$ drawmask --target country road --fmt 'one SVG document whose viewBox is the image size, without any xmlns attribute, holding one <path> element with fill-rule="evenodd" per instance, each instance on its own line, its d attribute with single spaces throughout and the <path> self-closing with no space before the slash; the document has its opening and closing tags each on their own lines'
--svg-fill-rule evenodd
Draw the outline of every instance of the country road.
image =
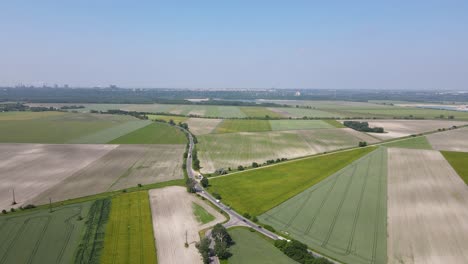
<svg viewBox="0 0 468 264">
<path fill-rule="evenodd" d="M 252 228 L 258 232 L 274 240 L 284 239 L 276 234 L 249 220 L 222 203 L 206 191 L 196 178 L 195 173 L 203 175 L 194 171 L 192 167 L 192 152 L 194 147 L 194 143 L 192 134 L 187 130 L 181 127 L 178 128 L 182 130 L 188 134 L 189 140 L 189 146 L 187 158 L 186 163 L 186 169 L 188 177 L 196 181 L 196 185 L 195 188 L 198 194 L 202 196 L 229 215 L 229 221 L 222 225 L 227 228 L 238 226 L 242 226 Z M 311 250 L 308 250 L 310 254 L 316 257 L 322 257 L 326 258 L 333 263 L 340 263 L 336 261 Z M 219 263 L 219 261 L 216 257 L 213 261 L 213 263 Z"/>
</svg>

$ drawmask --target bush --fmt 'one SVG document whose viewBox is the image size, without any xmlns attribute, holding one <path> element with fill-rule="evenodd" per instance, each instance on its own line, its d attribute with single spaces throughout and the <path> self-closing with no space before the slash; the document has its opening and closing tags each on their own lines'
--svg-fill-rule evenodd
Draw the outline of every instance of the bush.
<svg viewBox="0 0 468 264">
<path fill-rule="evenodd" d="M 244 169 L 245 168 L 241 165 L 239 165 L 238 168 L 239 171 L 243 171 Z"/>
<path fill-rule="evenodd" d="M 272 226 L 268 225 L 264 225 L 264 228 L 269 231 L 271 232 L 275 232 L 276 231 Z"/>
<path fill-rule="evenodd" d="M 36 206 L 32 204 L 29 204 L 21 208 L 25 210 L 30 209 L 36 208 Z"/>
<path fill-rule="evenodd" d="M 222 198 L 220 194 L 215 192 L 211 195 L 214 195 L 212 196 L 219 200 L 223 199 Z"/>
<path fill-rule="evenodd" d="M 139 183 L 137 186 L 141 188 L 142 186 L 143 185 Z"/>
<path fill-rule="evenodd" d="M 359 147 L 363 147 L 367 146 L 367 142 L 365 141 L 360 141 L 358 145 Z"/>
<path fill-rule="evenodd" d="M 252 219 L 253 222 L 256 223 L 258 222 L 258 218 L 255 216 L 253 216 Z"/>
<path fill-rule="evenodd" d="M 243 218 L 244 217 L 248 219 L 252 219 L 251 218 L 250 214 L 246 212 L 246 213 L 243 214 Z"/>
<path fill-rule="evenodd" d="M 257 162 L 252 162 L 252 166 L 253 168 L 257 168 L 259 166 Z"/>
<path fill-rule="evenodd" d="M 381 127 L 375 127 L 373 128 L 369 127 L 369 126 L 368 122 L 350 121 L 345 121 L 343 122 L 344 126 L 351 128 L 358 131 L 365 132 L 384 133 L 384 129 Z"/>
<path fill-rule="evenodd" d="M 7 214 L 7 212 L 4 208 L 2 211 L 2 214 Z"/>
<path fill-rule="evenodd" d="M 16 210 L 13 208 L 10 209 L 11 212 L 15 212 Z"/>
<path fill-rule="evenodd" d="M 203 177 L 201 181 L 200 180 L 201 185 L 205 188 L 209 186 L 209 182 L 208 178 L 204 177 Z"/>
</svg>

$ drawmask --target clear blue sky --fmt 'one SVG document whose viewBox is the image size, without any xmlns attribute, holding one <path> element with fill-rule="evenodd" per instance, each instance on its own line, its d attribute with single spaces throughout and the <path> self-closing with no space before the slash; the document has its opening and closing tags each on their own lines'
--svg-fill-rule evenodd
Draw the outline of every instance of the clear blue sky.
<svg viewBox="0 0 468 264">
<path fill-rule="evenodd" d="M 260 1 L 226 0 L 156 1 L 59 0 L 55 1 L 40 0 L 20 1 L 0 2 L 0 85 L 56 83 L 83 86 L 116 84 L 123 87 L 226 88 L 294 88 L 457 89 L 468 89 L 468 0 L 346 1 Z"/>
</svg>

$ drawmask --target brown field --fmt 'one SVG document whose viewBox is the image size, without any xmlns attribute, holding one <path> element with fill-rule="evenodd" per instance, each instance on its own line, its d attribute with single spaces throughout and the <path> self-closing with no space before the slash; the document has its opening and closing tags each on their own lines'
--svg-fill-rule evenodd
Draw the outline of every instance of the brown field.
<svg viewBox="0 0 468 264">
<path fill-rule="evenodd" d="M 457 129 L 429 135 L 426 137 L 434 149 L 441 150 L 455 151 L 464 152 L 468 152 L 468 128 L 460 128 L 462 129 Z"/>
<path fill-rule="evenodd" d="M 122 189 L 130 187 L 134 187 L 138 184 L 147 184 L 183 178 L 182 165 L 182 156 L 185 149 L 185 145 L 120 145 L 102 157 L 65 179 L 55 186 L 50 188 L 31 200 L 32 203 L 39 204 L 47 203 L 49 197 L 56 201 L 96 194 L 102 192 Z"/>
<path fill-rule="evenodd" d="M 150 190 L 149 194 L 150 198 L 154 231 L 157 249 L 158 263 L 202 263 L 201 257 L 194 244 L 199 241 L 199 236 L 198 231 L 225 220 L 224 216 L 219 213 L 214 209 L 186 191 L 184 187 L 173 186 L 160 189 Z M 192 211 L 192 202 L 197 203 L 211 214 L 216 217 L 216 219 L 204 225 L 198 223 Z M 189 245 L 188 249 L 184 246 L 186 239 L 186 235 Z"/>
<path fill-rule="evenodd" d="M 72 145 L 62 144 L 58 145 L 52 144 L 0 144 L 0 209 L 7 209 L 11 206 L 12 198 L 12 190 L 14 187 L 17 203 L 17 207 L 23 205 L 36 196 L 47 191 L 85 167 L 104 156 L 117 147 L 117 145 Z"/>
<path fill-rule="evenodd" d="M 387 133 L 368 133 L 373 136 L 374 136 L 383 140 L 395 138 L 408 136 L 412 134 L 417 134 L 436 130 L 440 128 L 449 128 L 453 126 L 458 126 L 468 124 L 467 122 L 457 121 L 431 120 L 358 120 L 368 122 L 370 127 L 383 127 Z"/>
<path fill-rule="evenodd" d="M 189 129 L 193 134 L 198 135 L 208 134 L 212 132 L 219 124 L 222 120 L 223 119 L 216 119 L 196 118 L 189 118 L 186 122 L 188 125 Z"/>
<path fill-rule="evenodd" d="M 392 148 L 388 150 L 388 257 L 388 263 L 468 263 L 468 251 L 466 247 L 468 243 L 468 189 L 462 180 L 439 152 L 431 150 L 417 150 Z"/>
</svg>

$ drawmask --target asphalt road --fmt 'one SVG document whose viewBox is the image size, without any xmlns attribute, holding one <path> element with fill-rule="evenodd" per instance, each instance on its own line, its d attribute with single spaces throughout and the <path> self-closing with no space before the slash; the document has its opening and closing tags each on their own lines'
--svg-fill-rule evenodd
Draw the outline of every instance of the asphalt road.
<svg viewBox="0 0 468 264">
<path fill-rule="evenodd" d="M 194 171 L 192 167 L 192 153 L 194 146 L 193 136 L 190 132 L 183 128 L 179 127 L 182 130 L 186 132 L 189 137 L 189 145 L 188 154 L 186 162 L 186 168 L 188 177 L 194 179 L 197 183 L 195 187 L 197 193 L 205 198 L 229 215 L 229 221 L 222 225 L 227 228 L 238 226 L 243 226 L 252 228 L 258 232 L 274 240 L 284 239 L 276 234 L 265 229 L 259 225 L 253 222 L 239 214 L 226 205 L 219 201 L 206 191 L 196 178 L 196 175 L 201 174 Z M 308 250 L 310 254 L 316 257 L 326 257 L 310 250 Z M 334 260 L 326 258 L 333 263 L 339 263 Z M 217 259 L 213 259 L 215 263 L 219 263 L 219 260 Z"/>
</svg>

